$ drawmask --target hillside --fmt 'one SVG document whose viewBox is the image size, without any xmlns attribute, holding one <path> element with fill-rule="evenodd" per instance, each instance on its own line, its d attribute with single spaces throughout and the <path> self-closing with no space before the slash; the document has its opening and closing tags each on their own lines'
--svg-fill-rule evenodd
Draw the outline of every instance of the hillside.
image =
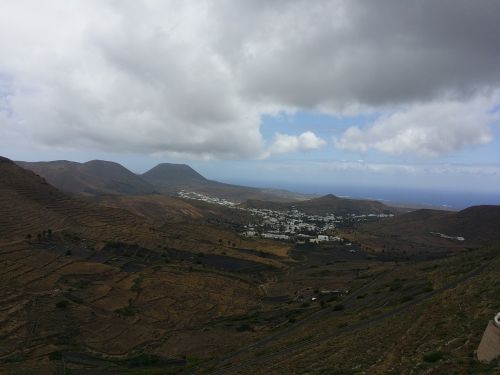
<svg viewBox="0 0 500 375">
<path fill-rule="evenodd" d="M 340 198 L 330 194 L 325 196 L 297 202 L 267 202 L 256 200 L 248 200 L 242 206 L 249 208 L 264 208 L 276 210 L 287 210 L 295 208 L 307 214 L 314 215 L 322 215 L 330 213 L 335 215 L 358 214 L 372 214 L 395 213 L 401 210 L 386 205 L 377 201 Z"/>
<path fill-rule="evenodd" d="M 212 204 L 197 200 L 186 199 L 160 194 L 137 196 L 113 195 L 101 195 L 97 197 L 90 198 L 90 200 L 105 206 L 110 207 L 126 209 L 140 216 L 171 222 L 188 222 L 192 221 L 217 223 L 231 225 L 240 225 L 247 224 L 253 220 L 253 217 L 248 213 L 244 211 L 231 209 L 222 205 Z"/>
<path fill-rule="evenodd" d="M 281 201 L 292 201 L 305 199 L 306 195 L 280 190 L 257 188 L 227 184 L 207 179 L 186 164 L 161 163 L 142 175 L 135 174 L 118 163 L 108 161 L 96 160 L 83 163 L 62 160 L 45 162 L 33 162 L 17 161 L 16 163 L 23 168 L 28 169 L 43 177 L 46 181 L 64 192 L 89 196 L 108 195 L 145 195 L 161 193 L 167 195 L 175 195 L 181 190 L 196 192 L 237 202 L 241 202 L 250 199 Z"/>
<path fill-rule="evenodd" d="M 380 221 L 362 224 L 352 230 L 344 230 L 341 235 L 362 246 L 371 252 L 406 256 L 410 254 L 418 255 L 431 254 L 437 257 L 450 251 L 454 252 L 500 242 L 500 206 L 473 206 L 458 212 L 423 209 Z"/>
<path fill-rule="evenodd" d="M 0 277 L 0 336 L 2 340 L 0 351 L 0 373 L 63 373 L 61 358 L 63 351 L 66 363 L 83 362 L 84 366 L 101 362 L 86 359 L 89 354 L 122 362 L 124 366 L 144 350 L 163 346 L 164 358 L 182 358 L 168 340 L 183 340 L 209 321 L 244 313 L 259 306 L 260 293 L 254 286 L 254 280 L 262 271 L 283 268 L 282 259 L 286 259 L 287 247 L 279 244 L 241 239 L 237 234 L 207 225 L 171 222 L 144 215 L 137 215 L 125 209 L 107 207 L 61 192 L 34 173 L 20 167 L 8 159 L 0 158 L 0 262 L 2 266 Z M 215 347 L 224 347 L 227 343 L 219 341 Z M 190 341 L 183 346 L 192 348 Z M 221 332 L 221 338 L 229 336 Z"/>
<path fill-rule="evenodd" d="M 235 373 L 293 373 L 300 368 L 315 369 L 317 373 L 383 373 L 389 366 L 397 373 L 408 373 L 417 366 L 428 373 L 432 369 L 454 373 L 465 366 L 467 373 L 494 373 L 494 367 L 478 367 L 471 357 L 487 322 L 495 310 L 495 298 L 498 294 L 498 251 L 494 248 L 458 252 L 438 258 L 400 257 L 389 258 L 365 253 L 362 248 L 338 243 L 291 249 L 289 244 L 240 238 L 237 233 L 205 224 L 202 217 L 227 217 L 224 208 L 159 195 L 79 197 L 62 193 L 42 178 L 4 158 L 0 158 L 0 298 L 2 302 L 0 310 L 0 372 L 8 374 L 91 373 L 143 374 L 148 373 Z M 495 207 L 479 207 L 457 213 L 458 225 L 471 225 L 481 219 L 495 221 L 498 213 Z M 418 211 L 401 217 L 406 224 L 432 220 L 441 212 Z M 436 352 L 445 359 L 426 363 L 426 356 Z M 346 295 L 330 294 L 331 290 L 350 290 Z M 392 218 L 378 224 L 392 225 Z M 394 345 L 403 336 L 404 345 Z M 487 231 L 496 231 L 495 223 Z"/>
<path fill-rule="evenodd" d="M 358 229 L 365 231 L 376 232 L 381 234 L 402 236 L 407 235 L 417 235 L 428 236 L 432 232 L 437 232 L 452 236 L 460 236 L 472 241 L 483 242 L 500 241 L 500 206 L 488 205 L 481 206 L 473 206 L 458 212 L 454 212 L 423 209 L 392 218 L 376 223 L 370 223 L 362 226 Z"/>
<path fill-rule="evenodd" d="M 163 163 L 158 165 L 141 175 L 141 177 L 152 185 L 159 191 L 163 193 L 170 194 L 183 190 L 198 192 L 209 196 L 222 198 L 236 202 L 242 202 L 249 199 L 256 199 L 270 201 L 281 201 L 300 200 L 305 198 L 305 195 L 281 190 L 263 189 L 229 184 L 207 179 L 189 166 L 184 164 Z"/>
<path fill-rule="evenodd" d="M 114 237 L 118 235 L 126 237 L 130 230 L 124 231 L 124 228 L 132 229 L 142 232 L 148 231 L 148 227 L 152 225 L 152 221 L 142 219 L 125 210 L 107 208 L 87 202 L 77 197 L 65 194 L 48 183 L 45 179 L 5 158 L 2 158 L 0 164 L 0 225 L 0 238 L 25 238 L 28 234 L 35 238 L 37 234 L 49 229 L 53 231 L 65 230 L 78 231 L 86 234 L 97 240 Z"/>
<path fill-rule="evenodd" d="M 185 164 L 161 163 L 144 173 L 141 177 L 146 181 L 153 185 L 164 187 L 173 187 L 194 184 L 201 184 L 207 182 L 208 180 L 189 166 Z"/>
<path fill-rule="evenodd" d="M 16 163 L 22 167 L 30 170 L 45 178 L 49 183 L 66 192 L 91 195 L 102 194 L 112 194 L 135 195 L 151 194 L 156 190 L 139 176 L 117 163 L 99 160 L 95 160 L 84 163 L 80 163 L 62 160 L 60 161 L 38 162 L 24 162 L 20 161 Z"/>
</svg>

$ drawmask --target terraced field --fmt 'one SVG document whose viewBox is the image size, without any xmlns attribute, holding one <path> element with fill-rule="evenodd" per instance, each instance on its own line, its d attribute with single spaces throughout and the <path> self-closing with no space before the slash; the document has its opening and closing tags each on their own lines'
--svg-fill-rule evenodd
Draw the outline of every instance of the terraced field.
<svg viewBox="0 0 500 375">
<path fill-rule="evenodd" d="M 283 243 L 243 239 L 227 228 L 195 220 L 161 220 L 161 215 L 151 215 L 101 205 L 63 194 L 32 173 L 0 158 L 0 374 L 280 374 L 287 373 L 322 374 L 493 374 L 499 372 L 498 364 L 480 365 L 474 359 L 474 352 L 488 319 L 500 309 L 498 303 L 500 271 L 499 245 L 480 247 L 450 246 L 431 252 L 371 251 L 363 244 L 346 245 L 296 246 Z"/>
</svg>

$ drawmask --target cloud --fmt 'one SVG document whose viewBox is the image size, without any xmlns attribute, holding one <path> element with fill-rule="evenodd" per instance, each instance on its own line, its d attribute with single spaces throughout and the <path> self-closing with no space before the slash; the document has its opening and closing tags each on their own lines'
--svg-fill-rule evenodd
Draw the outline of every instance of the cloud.
<svg viewBox="0 0 500 375">
<path fill-rule="evenodd" d="M 290 153 L 302 151 L 309 151 L 313 150 L 318 149 L 326 145 L 325 141 L 317 136 L 311 131 L 308 131 L 303 133 L 298 136 L 294 136 L 285 134 L 277 133 L 275 134 L 274 141 L 269 148 L 269 154 L 277 154 Z"/>
<path fill-rule="evenodd" d="M 137 153 L 186 155 L 207 158 L 249 158 L 262 156 L 267 150 L 260 129 L 261 115 L 282 110 L 293 112 L 303 110 L 322 111 L 334 114 L 382 110 L 389 114 L 386 122 L 409 119 L 398 108 L 422 103 L 424 110 L 452 94 L 475 112 L 472 97 L 487 97 L 500 83 L 500 41 L 499 2 L 454 0 L 433 1 L 427 0 L 406 4 L 390 0 L 370 2 L 336 0 L 308 1 L 180 1 L 46 0 L 42 6 L 35 0 L 3 0 L 0 6 L 0 111 L 5 112 L 0 127 L 0 140 L 5 144 L 20 138 L 49 146 Z M 470 135 L 473 128 L 445 123 L 447 136 L 454 139 L 451 145 L 425 145 L 420 147 L 426 155 L 463 147 L 466 142 L 481 143 L 490 138 L 483 117 L 476 117 L 479 136 Z M 396 125 L 377 125 L 389 130 L 387 139 L 379 138 L 379 148 L 397 155 L 404 147 L 413 152 L 413 143 L 394 139 Z M 375 147 L 352 129 L 344 138 L 347 149 L 357 142 L 357 149 Z M 308 140 L 297 140 L 299 150 L 306 148 Z M 429 137 L 430 124 L 420 137 Z M 295 146 L 274 146 L 283 149 L 295 150 Z M 282 145 L 295 143 L 285 138 Z"/>
<path fill-rule="evenodd" d="M 489 125 L 500 119 L 499 115 L 491 110 L 495 103 L 499 100 L 495 97 L 485 100 L 482 96 L 469 101 L 450 100 L 411 105 L 406 108 L 379 117 L 372 125 L 365 129 L 354 126 L 347 129 L 339 139 L 333 139 L 337 148 L 351 151 L 364 152 L 373 149 L 389 154 L 396 155 L 411 153 L 426 157 L 432 157 L 461 150 L 467 146 L 484 144 L 490 142 L 493 137 Z"/>
</svg>

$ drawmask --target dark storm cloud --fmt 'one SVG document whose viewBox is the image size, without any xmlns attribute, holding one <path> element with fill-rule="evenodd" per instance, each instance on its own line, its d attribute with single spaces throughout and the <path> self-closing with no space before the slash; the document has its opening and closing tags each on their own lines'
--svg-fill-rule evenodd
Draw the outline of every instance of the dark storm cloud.
<svg viewBox="0 0 500 375">
<path fill-rule="evenodd" d="M 500 2 L 474 1 L 382 1 L 310 2 L 288 3 L 280 15 L 275 9 L 263 8 L 251 32 L 242 36 L 242 44 L 251 52 L 240 60 L 244 92 L 253 98 L 271 100 L 292 106 L 313 107 L 324 105 L 339 108 L 357 103 L 372 106 L 431 100 L 444 94 L 470 96 L 480 90 L 497 88 L 500 81 L 500 50 L 498 42 L 500 38 Z"/>
</svg>

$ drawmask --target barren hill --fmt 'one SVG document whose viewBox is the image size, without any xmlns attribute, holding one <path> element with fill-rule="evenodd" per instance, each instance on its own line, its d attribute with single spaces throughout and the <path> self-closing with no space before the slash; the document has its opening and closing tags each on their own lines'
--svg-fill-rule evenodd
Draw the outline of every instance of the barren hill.
<svg viewBox="0 0 500 375">
<path fill-rule="evenodd" d="M 484 205 L 480 206 L 473 206 L 458 212 L 454 212 L 424 209 L 419 210 L 379 222 L 364 225 L 359 229 L 391 235 L 428 235 L 432 232 L 436 232 L 452 236 L 460 236 L 470 240 L 483 242 L 500 240 L 500 206 L 490 205 Z"/>
<path fill-rule="evenodd" d="M 269 201 L 273 201 L 297 200 L 304 199 L 304 195 L 280 190 L 263 189 L 229 184 L 207 179 L 188 165 L 182 164 L 163 163 L 156 166 L 142 175 L 143 179 L 148 182 L 161 192 L 169 194 L 183 190 L 192 191 L 237 202 L 242 202 L 248 199 L 257 199 Z"/>
<path fill-rule="evenodd" d="M 500 206 L 473 206 L 458 212 L 423 209 L 379 221 L 362 224 L 352 230 L 344 230 L 342 235 L 354 242 L 359 244 L 368 250 L 377 253 L 407 255 L 411 254 L 419 256 L 429 254 L 440 256 L 451 252 L 455 252 L 500 242 Z"/>
<path fill-rule="evenodd" d="M 185 210 L 188 217 L 196 218 L 214 208 L 159 195 L 141 196 L 109 196 L 108 207 L 93 203 L 99 198 L 77 197 L 60 192 L 42 178 L 4 158 L 0 158 L 0 339 L 0 370 L 1 374 L 110 373 L 289 374 L 301 369 L 315 369 L 317 373 L 386 373 L 388 368 L 402 374 L 415 369 L 416 363 L 429 373 L 497 373 L 497 367 L 476 367 L 472 358 L 487 321 L 492 315 L 499 289 L 498 278 L 499 262 L 498 247 L 467 251 L 442 259 L 384 260 L 384 256 L 367 256 L 361 247 L 338 243 L 290 250 L 287 244 L 241 238 L 237 233 L 200 223 L 164 221 L 164 210 L 173 213 Z M 498 207 L 478 207 L 456 214 L 456 225 L 497 232 Z M 419 211 L 402 217 L 408 228 L 420 222 L 453 220 L 449 213 Z M 39 239 L 25 236 L 51 228 L 50 234 Z M 336 290 L 349 290 L 347 294 L 330 294 Z M 318 199 L 322 205 L 336 198 Z"/>
<path fill-rule="evenodd" d="M 150 194 L 154 192 L 154 188 L 140 177 L 119 164 L 110 161 L 94 160 L 84 163 L 79 163 L 70 161 L 60 160 L 59 161 L 39 162 L 16 162 L 22 167 L 33 171 L 46 179 L 49 183 L 66 192 L 75 193 L 80 193 L 93 195 L 102 194 L 112 194 L 137 195 Z"/>
<path fill-rule="evenodd" d="M 94 238 L 104 235 L 111 238 L 125 228 L 133 228 L 137 226 L 146 228 L 150 223 L 139 219 L 134 215 L 124 210 L 107 208 L 86 202 L 76 197 L 67 195 L 51 185 L 43 178 L 30 171 L 23 168 L 6 158 L 1 158 L 0 163 L 0 238 L 23 238 L 29 234 L 33 236 L 45 230 L 59 230 L 67 228 L 91 232 Z"/>
<path fill-rule="evenodd" d="M 52 185 L 65 192 L 93 196 L 114 194 L 115 195 L 145 195 L 161 193 L 169 195 L 174 195 L 181 190 L 192 191 L 237 202 L 253 199 L 281 201 L 291 201 L 304 199 L 306 195 L 279 190 L 264 189 L 228 184 L 207 179 L 189 166 L 184 164 L 161 163 L 142 175 L 135 174 L 118 163 L 100 160 L 95 160 L 83 163 L 61 160 L 44 162 L 29 162 L 21 161 L 15 162 L 21 167 L 32 171 L 46 179 Z"/>
<path fill-rule="evenodd" d="M 206 183 L 208 180 L 189 166 L 185 164 L 161 163 L 151 169 L 143 174 L 142 175 L 143 179 L 154 185 L 165 187 L 173 187 L 181 185 L 186 185 L 196 183 Z"/>
<path fill-rule="evenodd" d="M 381 202 L 368 200 L 361 200 L 342 198 L 330 194 L 322 197 L 296 202 L 268 202 L 256 200 L 248 200 L 243 205 L 248 208 L 265 208 L 277 210 L 286 210 L 294 208 L 311 215 L 321 215 L 330 213 L 338 215 L 355 214 L 369 214 L 396 213 L 397 209 L 387 206 Z"/>
</svg>

